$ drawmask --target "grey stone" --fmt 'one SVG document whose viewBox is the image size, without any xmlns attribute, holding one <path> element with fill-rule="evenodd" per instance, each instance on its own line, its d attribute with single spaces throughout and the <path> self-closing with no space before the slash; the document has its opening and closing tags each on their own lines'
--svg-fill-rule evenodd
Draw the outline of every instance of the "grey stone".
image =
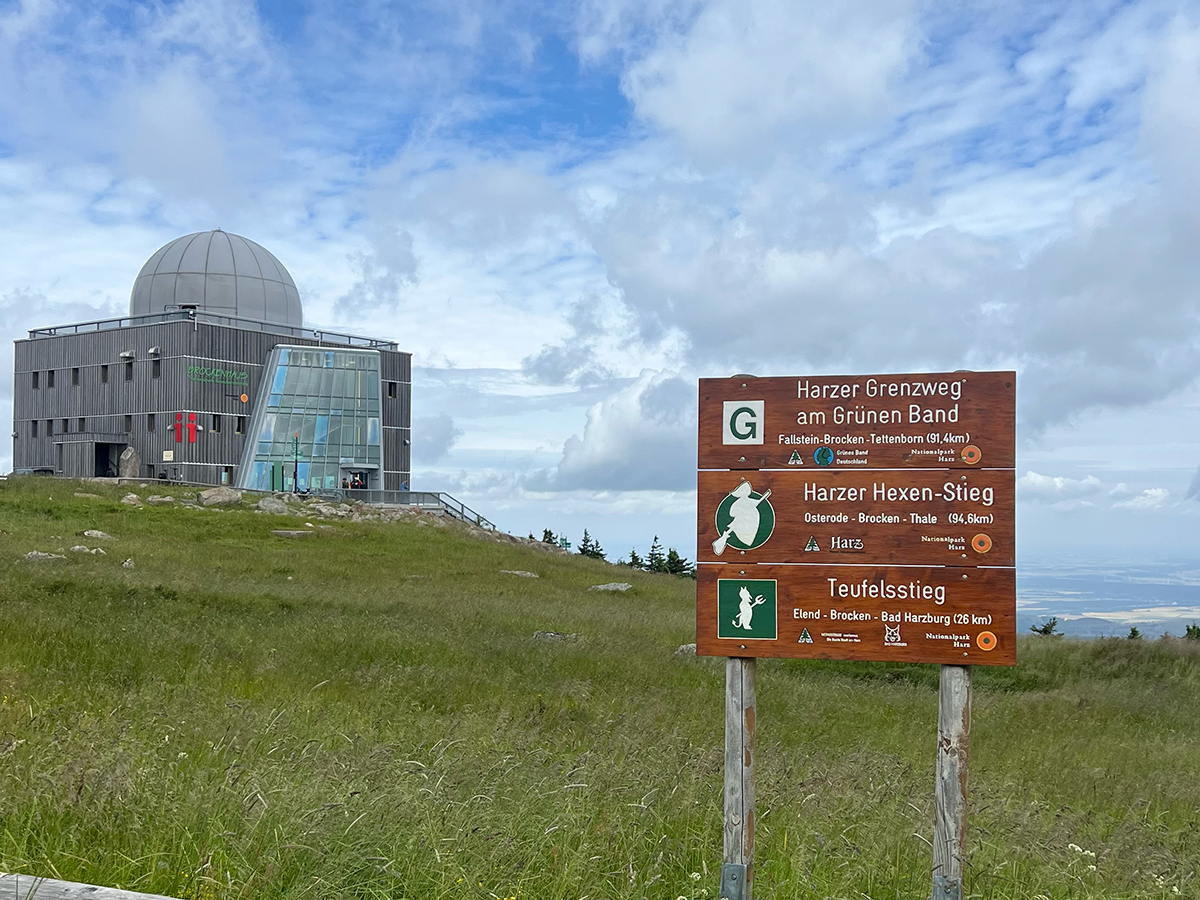
<svg viewBox="0 0 1200 900">
<path fill-rule="evenodd" d="M 165 496 L 153 495 L 146 498 L 146 503 L 154 505 L 175 505 L 175 498 L 172 496 Z"/>
<path fill-rule="evenodd" d="M 141 459 L 139 454 L 135 448 L 131 447 L 127 447 L 119 457 L 118 474 L 120 478 L 135 479 L 139 477 L 141 468 Z"/>
<path fill-rule="evenodd" d="M 562 633 L 550 631 L 535 631 L 532 637 L 536 640 L 554 642 L 573 642 L 579 640 L 580 635 L 576 633 Z"/>
<path fill-rule="evenodd" d="M 526 571 L 516 570 L 500 570 L 502 574 L 508 574 L 521 577 L 530 578 L 540 578 L 538 574 Z"/>
<path fill-rule="evenodd" d="M 312 531 L 292 530 L 273 530 L 272 534 L 277 537 L 294 539 L 299 538 L 306 538 L 316 533 Z"/>
<path fill-rule="evenodd" d="M 686 643 L 679 646 L 675 652 L 678 655 L 689 655 L 696 656 L 697 647 L 696 643 Z"/>
<path fill-rule="evenodd" d="M 206 507 L 239 505 L 243 496 L 240 491 L 226 487 L 215 487 L 200 492 L 197 497 L 201 505 Z"/>
<path fill-rule="evenodd" d="M 113 540 L 114 538 L 110 535 L 102 531 L 93 529 L 90 529 L 80 532 L 81 536 L 99 540 Z"/>
<path fill-rule="evenodd" d="M 274 515 L 285 515 L 289 513 L 289 507 L 284 501 L 275 496 L 267 496 L 260 499 L 255 508 L 261 512 Z"/>
<path fill-rule="evenodd" d="M 139 497 L 133 493 L 129 493 L 122 498 L 121 503 L 129 506 L 140 507 L 143 505 Z"/>
<path fill-rule="evenodd" d="M 134 562 L 131 557 L 122 563 L 122 567 L 126 569 L 134 569 Z"/>
<path fill-rule="evenodd" d="M 594 585 L 589 590 L 617 592 L 625 592 L 631 589 L 632 585 L 628 583 L 606 583 L 608 584 Z"/>
<path fill-rule="evenodd" d="M 23 559 L 27 561 L 47 561 L 65 559 L 64 555 L 49 553 L 38 551 L 30 551 L 24 555 Z"/>
<path fill-rule="evenodd" d="M 100 499 L 100 495 L 92 493 L 84 492 L 75 492 L 73 497 L 79 498 Z"/>
<path fill-rule="evenodd" d="M 72 552 L 96 555 L 106 555 L 106 551 L 99 547 L 91 549 L 83 545 L 77 545 L 70 548 L 71 553 Z"/>
</svg>

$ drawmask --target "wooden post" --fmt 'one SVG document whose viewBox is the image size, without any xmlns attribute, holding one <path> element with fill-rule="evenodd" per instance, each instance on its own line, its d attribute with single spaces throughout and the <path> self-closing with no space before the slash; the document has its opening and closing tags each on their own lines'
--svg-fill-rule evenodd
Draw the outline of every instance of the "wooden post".
<svg viewBox="0 0 1200 900">
<path fill-rule="evenodd" d="M 719 897 L 731 900 L 752 900 L 754 834 L 755 830 L 754 754 L 754 738 L 756 726 L 756 692 L 755 688 L 756 660 L 752 658 L 727 658 L 726 667 L 724 839 L 724 850 Z"/>
<path fill-rule="evenodd" d="M 963 900 L 963 867 L 966 847 L 968 754 L 971 708 L 971 676 L 969 666 L 942 665 L 940 672 L 938 730 L 935 794 L 935 814 L 933 852 L 932 900 Z"/>
</svg>

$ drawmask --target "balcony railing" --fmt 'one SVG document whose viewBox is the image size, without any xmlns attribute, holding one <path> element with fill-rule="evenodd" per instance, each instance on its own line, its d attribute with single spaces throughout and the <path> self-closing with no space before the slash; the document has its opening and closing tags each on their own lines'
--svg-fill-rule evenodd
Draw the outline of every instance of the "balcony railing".
<svg viewBox="0 0 1200 900">
<path fill-rule="evenodd" d="M 265 322 L 224 315 L 198 309 L 177 309 L 157 313 L 100 320 L 88 322 L 33 329 L 28 332 L 29 339 L 33 340 L 58 336 L 102 331 L 180 321 L 190 321 L 314 340 L 322 344 L 326 343 L 345 346 L 358 346 L 383 350 L 398 351 L 398 344 L 392 341 L 323 330 Z"/>
</svg>

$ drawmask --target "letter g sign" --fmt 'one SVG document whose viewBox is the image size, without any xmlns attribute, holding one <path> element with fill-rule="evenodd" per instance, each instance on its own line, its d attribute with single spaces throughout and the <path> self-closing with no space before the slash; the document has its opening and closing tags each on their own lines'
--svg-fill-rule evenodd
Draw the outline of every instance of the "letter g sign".
<svg viewBox="0 0 1200 900">
<path fill-rule="evenodd" d="M 735 444 L 763 445 L 764 400 L 750 400 L 748 401 L 723 401 L 723 428 L 722 443 L 726 445 Z"/>
</svg>

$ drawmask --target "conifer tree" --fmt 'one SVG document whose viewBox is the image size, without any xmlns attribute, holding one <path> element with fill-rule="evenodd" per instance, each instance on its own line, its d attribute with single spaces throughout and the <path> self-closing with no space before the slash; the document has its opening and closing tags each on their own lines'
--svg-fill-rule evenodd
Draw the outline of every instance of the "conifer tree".
<svg viewBox="0 0 1200 900">
<path fill-rule="evenodd" d="M 666 557 L 664 553 L 658 536 L 655 535 L 649 552 L 646 564 L 646 570 L 658 573 L 664 573 L 667 571 L 666 562 Z"/>
<path fill-rule="evenodd" d="M 558 544 L 558 539 L 551 529 L 546 528 L 543 533 L 542 542 L 550 544 Z"/>
<path fill-rule="evenodd" d="M 674 575 L 682 577 L 694 577 L 694 568 L 686 558 L 680 556 L 677 550 L 673 547 L 668 550 L 665 562 L 667 572 Z"/>
<path fill-rule="evenodd" d="M 635 549 L 631 549 L 628 561 L 622 561 L 622 564 L 626 565 L 633 569 L 640 570 L 644 570 L 646 567 L 646 563 L 640 556 Z"/>
</svg>

